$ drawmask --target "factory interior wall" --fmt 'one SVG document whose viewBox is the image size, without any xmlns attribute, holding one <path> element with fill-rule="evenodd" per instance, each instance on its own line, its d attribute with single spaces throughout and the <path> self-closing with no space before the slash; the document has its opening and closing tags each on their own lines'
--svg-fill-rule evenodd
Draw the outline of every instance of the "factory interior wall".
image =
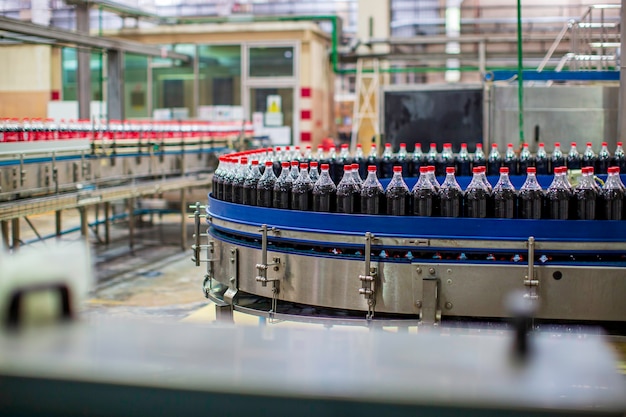
<svg viewBox="0 0 626 417">
<path fill-rule="evenodd" d="M 0 62 L 7 63 L 0 72 L 0 117 L 33 118 L 45 118 L 47 114 L 47 104 L 50 97 L 51 85 L 51 47 L 44 45 L 12 45 L 0 47 Z"/>
</svg>

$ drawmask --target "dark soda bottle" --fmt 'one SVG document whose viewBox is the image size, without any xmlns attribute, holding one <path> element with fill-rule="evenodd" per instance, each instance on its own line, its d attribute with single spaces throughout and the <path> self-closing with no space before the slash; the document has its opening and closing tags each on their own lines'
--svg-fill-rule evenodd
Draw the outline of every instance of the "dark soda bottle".
<svg viewBox="0 0 626 417">
<path fill-rule="evenodd" d="M 619 174 L 619 167 L 610 167 L 608 170 L 608 176 L 601 192 L 603 211 L 604 212 L 602 218 L 606 220 L 622 220 L 624 199 L 624 185 L 621 181 Z"/>
<path fill-rule="evenodd" d="M 470 176 L 472 171 L 471 170 L 471 162 L 466 143 L 462 143 L 461 148 L 458 154 L 455 159 L 456 170 L 457 176 Z"/>
<path fill-rule="evenodd" d="M 398 153 L 396 157 L 396 163 L 402 167 L 402 175 L 406 177 L 410 176 L 409 166 L 410 162 L 406 148 L 406 143 L 400 143 Z"/>
<path fill-rule="evenodd" d="M 608 146 L 607 142 L 602 142 L 601 149 L 598 154 L 597 158 L 596 167 L 596 172 L 599 174 L 608 174 L 608 169 L 610 165 L 611 160 L 611 156 L 608 150 Z"/>
<path fill-rule="evenodd" d="M 576 218 L 579 220 L 596 220 L 596 208 L 598 195 L 594 181 L 593 174 L 593 167 L 584 167 L 582 170 L 582 175 L 574 192 L 576 207 Z"/>
<path fill-rule="evenodd" d="M 247 176 L 244 181 L 243 188 L 243 204 L 247 205 L 256 206 L 257 204 L 257 186 L 260 179 L 261 175 L 259 168 L 259 162 L 253 159 L 251 167 Z"/>
<path fill-rule="evenodd" d="M 466 217 L 475 218 L 487 218 L 488 204 L 490 194 L 481 178 L 481 168 L 476 166 L 473 170 L 473 177 L 465 192 L 464 197 L 465 213 Z"/>
<path fill-rule="evenodd" d="M 577 147 L 576 142 L 571 142 L 570 149 L 569 154 L 568 152 L 567 160 L 566 164 L 569 170 L 574 170 L 581 169 L 581 157 L 578 151 L 577 152 Z"/>
<path fill-rule="evenodd" d="M 443 217 L 460 217 L 462 212 L 462 205 L 463 193 L 455 177 L 455 167 L 448 167 L 446 170 L 446 177 L 439 191 L 439 200 L 441 215 Z"/>
<path fill-rule="evenodd" d="M 343 166 L 340 162 L 337 154 L 335 146 L 331 146 L 328 154 L 326 158 L 324 163 L 327 163 L 329 166 L 329 174 L 331 178 L 335 184 L 339 182 L 343 173 Z"/>
<path fill-rule="evenodd" d="M 487 165 L 487 175 L 493 176 L 494 175 L 498 175 L 500 167 L 502 166 L 502 159 L 496 143 L 493 142 L 491 151 L 488 158 Z"/>
<path fill-rule="evenodd" d="M 380 178 L 393 178 L 393 169 L 396 162 L 395 158 L 393 156 L 391 145 L 390 143 L 386 143 L 381 160 L 380 165 Z"/>
<path fill-rule="evenodd" d="M 225 171 L 225 167 L 226 163 L 225 160 L 226 156 L 220 156 L 218 159 L 218 166 L 215 171 L 212 180 L 212 197 L 219 200 L 223 200 L 223 179 Z"/>
<path fill-rule="evenodd" d="M 353 161 L 352 166 L 352 172 L 353 180 L 355 184 L 355 213 L 361 213 L 360 202 L 360 194 L 363 182 L 359 173 L 359 165 Z"/>
<path fill-rule="evenodd" d="M 475 152 L 473 156 L 472 163 L 473 167 L 480 166 L 484 166 L 486 167 L 487 162 L 486 157 L 483 150 L 483 146 L 482 143 L 477 143 L 476 146 Z"/>
<path fill-rule="evenodd" d="M 514 185 L 510 182 L 509 173 L 509 169 L 503 166 L 500 170 L 500 177 L 493 189 L 494 218 L 502 218 L 513 219 L 516 215 L 517 194 Z"/>
<path fill-rule="evenodd" d="M 454 155 L 452 151 L 452 143 L 444 143 L 443 146 L 442 152 L 438 160 L 439 165 L 441 170 L 441 175 L 444 175 L 446 168 L 451 167 L 455 167 Z"/>
<path fill-rule="evenodd" d="M 425 163 L 430 166 L 434 166 L 436 170 L 436 175 L 442 175 L 440 172 L 441 166 L 438 161 L 437 144 L 433 142 L 434 143 L 430 143 L 430 147 L 428 152 L 426 155 L 426 159 Z"/>
<path fill-rule="evenodd" d="M 622 142 L 617 142 L 615 151 L 612 160 L 612 166 L 617 166 L 620 168 L 620 172 L 626 172 L 626 156 L 623 149 Z"/>
<path fill-rule="evenodd" d="M 311 180 L 313 184 L 319 179 L 319 175 L 318 162 L 313 160 L 310 164 L 309 175 Z"/>
<path fill-rule="evenodd" d="M 308 164 L 313 160 L 312 150 L 311 145 L 306 145 L 304 153 L 301 159 L 301 162 L 304 162 Z"/>
<path fill-rule="evenodd" d="M 385 192 L 376 174 L 378 168 L 374 165 L 368 165 L 368 175 L 363 183 L 361 190 L 361 212 L 364 214 L 381 214 L 385 212 L 384 197 L 385 199 Z"/>
<path fill-rule="evenodd" d="M 232 202 L 238 204 L 243 204 L 243 187 L 245 179 L 249 172 L 248 165 L 248 161 L 247 157 L 243 156 L 241 158 L 234 176 L 232 182 Z"/>
<path fill-rule="evenodd" d="M 393 167 L 393 176 L 385 191 L 386 205 L 386 213 L 389 215 L 395 215 L 399 216 L 408 215 L 410 212 L 410 192 L 402 177 L 402 167 L 398 165 Z"/>
<path fill-rule="evenodd" d="M 410 176 L 416 176 L 419 174 L 419 170 L 421 166 L 426 166 L 425 156 L 424 155 L 421 147 L 421 143 L 416 142 L 414 146 L 414 151 L 413 151 L 409 166 Z"/>
<path fill-rule="evenodd" d="M 350 155 L 349 148 L 349 144 L 342 144 L 340 149 L 340 153 L 337 159 L 338 170 L 339 172 L 336 179 L 334 177 L 335 184 L 339 182 L 343 176 L 343 167 L 352 163 L 352 159 Z"/>
<path fill-rule="evenodd" d="M 356 194 L 358 189 L 357 185 L 354 181 L 354 178 L 352 174 L 352 165 L 344 165 L 344 173 L 342 178 L 337 186 L 336 192 L 337 200 L 336 205 L 338 213 L 344 213 L 349 214 L 356 213 L 356 200 L 361 196 Z"/>
<path fill-rule="evenodd" d="M 353 159 L 353 163 L 359 164 L 358 165 L 358 174 L 361 179 L 364 179 L 367 175 L 367 168 L 361 144 L 357 144 L 356 146 L 356 150 Z"/>
<path fill-rule="evenodd" d="M 569 219 L 570 210 L 569 205 L 571 198 L 571 192 L 569 186 L 566 182 L 566 176 L 567 168 L 563 166 L 556 168 L 553 181 L 547 190 L 545 196 L 547 211 L 547 217 L 551 219 L 564 220 Z"/>
<path fill-rule="evenodd" d="M 587 142 L 585 152 L 584 150 L 583 155 L 581 163 L 581 167 L 583 167 L 590 166 L 595 168 L 596 166 L 596 162 L 597 158 L 595 153 L 593 150 L 593 146 L 591 142 Z"/>
<path fill-rule="evenodd" d="M 313 210 L 321 212 L 335 212 L 336 194 L 336 186 L 330 176 L 328 164 L 321 164 L 321 172 L 319 178 L 314 185 L 312 192 L 313 200 Z"/>
<path fill-rule="evenodd" d="M 259 180 L 257 186 L 257 205 L 260 207 L 265 207 L 269 208 L 273 207 L 273 192 L 276 179 L 273 168 L 273 161 L 266 161 L 265 164 L 266 168 L 262 176 Z"/>
<path fill-rule="evenodd" d="M 417 216 L 431 217 L 434 213 L 434 205 L 437 191 L 429 179 L 429 172 L 428 167 L 424 166 L 420 168 L 420 175 L 411 192 L 413 201 L 413 214 Z"/>
<path fill-rule="evenodd" d="M 380 160 L 378 159 L 377 152 L 376 144 L 372 143 L 370 148 L 370 152 L 367 158 L 366 163 L 368 167 L 372 165 L 377 167 L 377 171 L 380 171 Z"/>
<path fill-rule="evenodd" d="M 308 170 L 308 163 L 300 163 L 300 170 L 298 178 L 293 182 L 291 197 L 291 209 L 296 210 L 307 211 L 312 209 L 312 197 L 313 183 L 310 178 Z"/>
<path fill-rule="evenodd" d="M 543 143 L 539 143 L 539 147 L 537 152 L 535 161 L 536 175 L 549 175 L 549 160 L 547 154 L 545 150 L 545 146 Z"/>
<path fill-rule="evenodd" d="M 227 159 L 227 169 L 223 177 L 223 200 L 228 202 L 232 202 L 232 184 L 236 169 L 235 171 L 237 161 L 235 157 L 231 157 Z"/>
<path fill-rule="evenodd" d="M 528 167 L 527 172 L 527 177 L 525 182 L 519 190 L 518 207 L 519 218 L 524 219 L 541 219 L 544 195 L 543 191 L 536 178 L 536 167 Z"/>
<path fill-rule="evenodd" d="M 289 174 L 292 180 L 295 181 L 299 176 L 299 161 L 297 160 L 292 160 L 290 164 L 291 166 Z"/>
<path fill-rule="evenodd" d="M 440 213 L 440 200 L 439 193 L 441 185 L 439 183 L 435 175 L 435 167 L 431 165 L 425 167 L 429 173 L 427 177 L 433 186 L 436 192 L 433 202 L 433 216 L 438 216 Z"/>
<path fill-rule="evenodd" d="M 550 160 L 550 172 L 551 174 L 555 172 L 555 168 L 563 166 L 566 166 L 566 161 L 564 156 L 561 150 L 559 142 L 555 142 L 553 151 Z"/>
<path fill-rule="evenodd" d="M 527 175 L 527 167 L 535 167 L 536 162 L 535 159 L 529 150 L 529 145 L 526 143 L 524 143 L 520 154 L 519 161 L 519 169 L 518 171 L 519 175 Z"/>
<path fill-rule="evenodd" d="M 518 175 L 519 169 L 519 161 L 515 152 L 513 144 L 509 143 L 507 146 L 507 148 L 503 162 L 503 167 L 507 167 L 510 175 Z"/>
<path fill-rule="evenodd" d="M 312 161 L 314 161 L 318 163 L 318 164 L 323 163 L 321 162 L 325 160 L 325 157 L 324 150 L 322 145 L 318 145 L 316 154 L 314 155 Z"/>
<path fill-rule="evenodd" d="M 275 147 L 273 159 L 273 168 L 275 176 L 277 177 L 280 175 L 282 168 L 282 163 L 285 157 L 283 149 L 280 147 Z"/>
<path fill-rule="evenodd" d="M 282 161 L 282 170 L 274 185 L 273 194 L 273 207 L 279 209 L 290 209 L 291 192 L 293 181 L 290 174 L 290 163 L 287 161 Z"/>
</svg>

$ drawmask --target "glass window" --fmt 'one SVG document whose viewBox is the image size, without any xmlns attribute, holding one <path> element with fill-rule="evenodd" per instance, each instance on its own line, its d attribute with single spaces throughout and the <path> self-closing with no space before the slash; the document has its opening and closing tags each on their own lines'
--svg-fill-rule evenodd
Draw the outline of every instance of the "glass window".
<svg viewBox="0 0 626 417">
<path fill-rule="evenodd" d="M 75 48 L 62 48 L 62 86 L 63 100 L 69 101 L 78 99 L 77 86 L 77 53 Z M 103 63 L 103 56 L 101 52 L 92 52 L 90 60 L 91 78 L 91 92 L 92 100 L 97 101 L 102 100 L 102 95 L 103 75 L 102 71 Z"/>
<path fill-rule="evenodd" d="M 131 118 L 150 117 L 148 101 L 148 58 L 145 56 L 125 53 L 124 58 L 124 102 L 125 118 Z"/>
<path fill-rule="evenodd" d="M 194 70 L 192 64 L 176 62 L 172 63 L 170 59 L 155 59 L 153 62 L 153 110 L 160 109 L 174 109 L 173 114 L 176 119 L 195 116 L 194 95 Z M 174 47 L 175 51 L 191 55 L 195 57 L 195 45 L 183 45 L 181 44 Z"/>
<path fill-rule="evenodd" d="M 249 75 L 252 77 L 269 77 L 290 76 L 294 75 L 294 47 L 251 47 L 249 50 Z"/>
<path fill-rule="evenodd" d="M 241 45 L 200 45 L 198 49 L 199 83 L 199 105 L 241 105 Z"/>
</svg>

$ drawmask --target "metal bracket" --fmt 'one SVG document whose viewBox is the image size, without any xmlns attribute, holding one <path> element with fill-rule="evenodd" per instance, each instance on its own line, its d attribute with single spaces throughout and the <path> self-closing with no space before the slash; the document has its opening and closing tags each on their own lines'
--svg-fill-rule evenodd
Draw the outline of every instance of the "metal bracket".
<svg viewBox="0 0 626 417">
<path fill-rule="evenodd" d="M 361 286 L 358 290 L 361 295 L 367 300 L 368 310 L 366 317 L 367 321 L 373 319 L 376 299 L 375 300 L 376 282 L 378 272 L 377 268 L 371 266 L 371 244 L 374 239 L 374 235 L 369 232 L 365 232 L 365 247 L 364 251 L 365 257 L 365 266 L 363 275 L 359 275 L 359 279 L 361 282 Z"/>
<path fill-rule="evenodd" d="M 439 290 L 440 280 L 434 274 L 434 269 L 432 275 L 422 278 L 422 297 L 420 313 L 420 321 L 424 324 L 436 325 L 440 323 L 441 319 L 441 310 L 439 304 Z"/>
<path fill-rule="evenodd" d="M 524 278 L 524 285 L 527 290 L 524 298 L 528 298 L 532 300 L 538 300 L 538 292 L 539 280 L 537 279 L 536 272 L 534 266 L 535 244 L 535 240 L 532 236 L 528 238 L 528 270 L 527 274 Z"/>
<path fill-rule="evenodd" d="M 207 207 L 202 205 L 198 202 L 194 204 L 189 206 L 189 208 L 194 209 L 193 215 L 188 217 L 194 218 L 194 243 L 192 246 L 194 253 L 192 260 L 196 266 L 200 266 L 201 261 L 200 258 L 200 250 L 204 247 L 201 245 L 200 238 L 203 236 L 207 236 L 207 234 L 201 234 L 200 232 L 201 218 L 206 218 L 206 214 L 200 214 L 200 209 L 204 209 Z"/>
<path fill-rule="evenodd" d="M 274 271 L 279 271 L 281 263 L 281 259 L 279 257 L 275 257 L 272 259 L 272 263 L 268 263 L 267 245 L 268 241 L 267 239 L 268 229 L 267 225 L 263 224 L 259 230 L 262 234 L 262 258 L 261 263 L 255 265 L 258 273 L 255 279 L 258 283 L 259 281 L 263 287 L 266 287 L 268 282 L 272 282 L 272 304 L 270 312 L 270 319 L 276 311 L 277 303 L 277 299 L 279 292 L 279 279 L 275 278 L 269 279 L 267 276 L 267 269 L 272 266 Z M 279 231 L 276 229 L 272 227 L 271 231 L 278 235 Z"/>
<path fill-rule="evenodd" d="M 234 305 L 234 301 L 236 296 L 238 292 L 238 249 L 235 247 L 231 247 L 230 252 L 230 268 L 229 287 L 225 293 L 223 297 L 224 301 L 231 305 Z"/>
</svg>

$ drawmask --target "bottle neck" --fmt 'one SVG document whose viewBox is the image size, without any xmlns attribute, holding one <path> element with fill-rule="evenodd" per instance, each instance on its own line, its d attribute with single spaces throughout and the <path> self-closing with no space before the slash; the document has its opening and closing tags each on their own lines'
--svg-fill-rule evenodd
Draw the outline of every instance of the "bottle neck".
<svg viewBox="0 0 626 417">
<path fill-rule="evenodd" d="M 456 188 L 460 189 L 460 187 L 456 180 L 455 175 L 451 173 L 447 173 L 444 181 L 441 186 L 443 187 Z"/>
<path fill-rule="evenodd" d="M 510 179 L 509 174 L 505 173 L 501 173 L 498 182 L 494 188 L 510 189 L 514 189 L 514 187 L 510 181 Z"/>
<path fill-rule="evenodd" d="M 526 180 L 523 186 L 521 187 L 524 189 L 541 189 L 541 187 L 538 182 L 536 176 L 536 174 L 532 173 L 528 173 Z"/>
<path fill-rule="evenodd" d="M 607 179 L 603 188 L 608 189 L 623 189 L 624 186 L 619 175 L 614 173 L 609 173 Z"/>
</svg>

